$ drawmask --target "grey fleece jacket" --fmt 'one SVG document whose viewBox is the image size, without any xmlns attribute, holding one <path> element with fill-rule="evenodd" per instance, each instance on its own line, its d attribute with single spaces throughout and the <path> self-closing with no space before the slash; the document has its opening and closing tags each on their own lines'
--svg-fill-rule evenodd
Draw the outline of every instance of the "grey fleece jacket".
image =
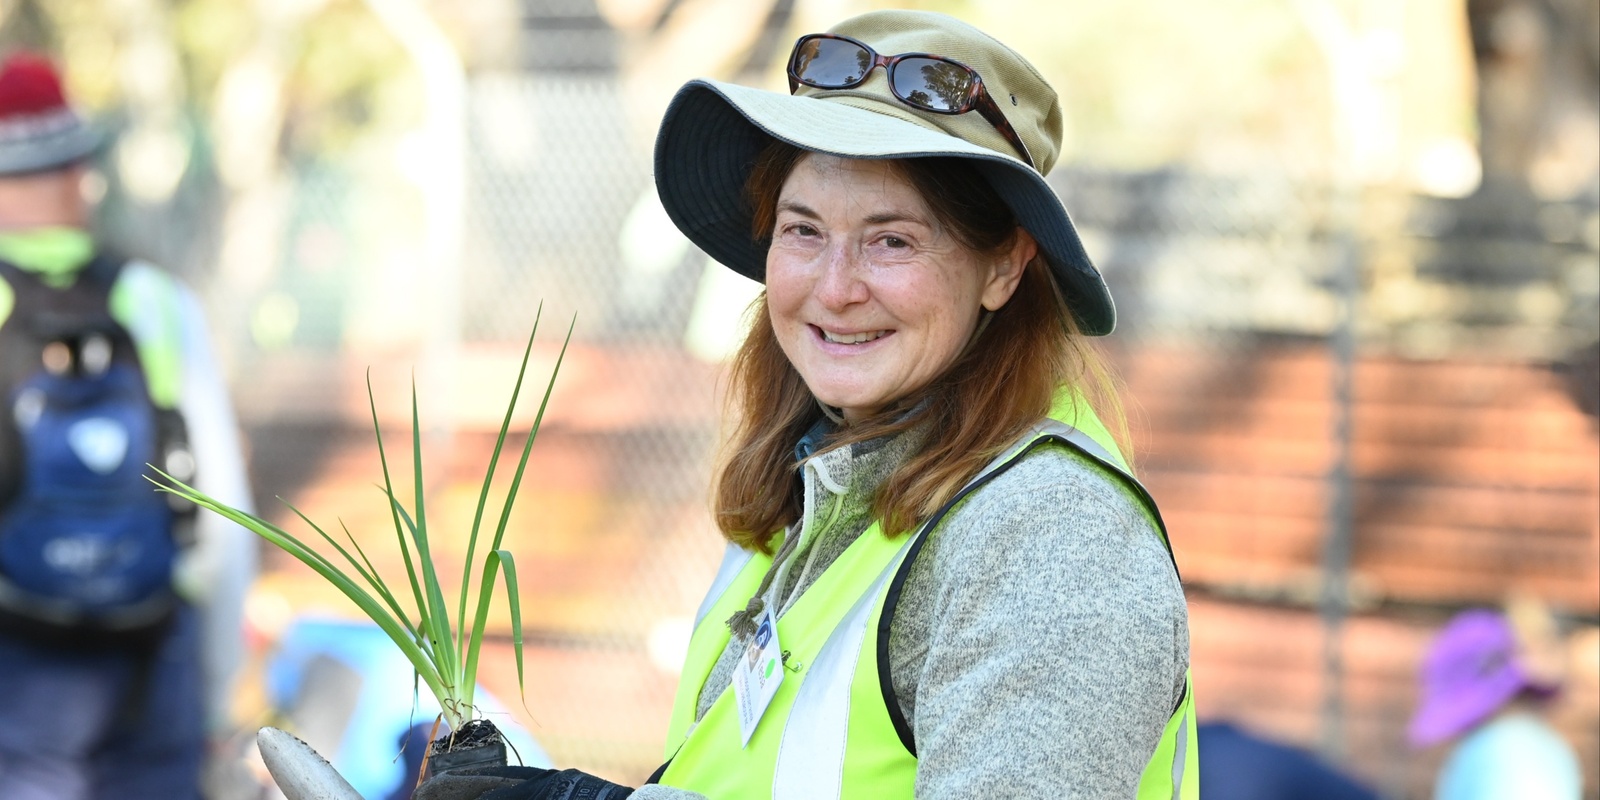
<svg viewBox="0 0 1600 800">
<path fill-rule="evenodd" d="M 936 527 L 912 567 L 892 621 L 888 655 L 895 698 L 912 731 L 918 762 L 915 792 L 918 798 L 1125 798 L 1134 796 L 1140 775 L 1181 695 L 1188 662 L 1187 616 L 1182 590 L 1157 532 L 1128 488 L 1077 452 L 1058 445 L 1036 449 L 962 502 Z M 778 618 L 871 523 L 870 497 L 919 441 L 915 432 L 845 447 L 807 459 L 803 468 L 805 514 L 772 565 L 780 583 Z M 702 716 L 728 684 L 744 640 L 736 635 L 708 677 L 695 716 Z M 698 793 L 649 785 L 634 795 L 635 800 L 691 800 Z"/>
</svg>

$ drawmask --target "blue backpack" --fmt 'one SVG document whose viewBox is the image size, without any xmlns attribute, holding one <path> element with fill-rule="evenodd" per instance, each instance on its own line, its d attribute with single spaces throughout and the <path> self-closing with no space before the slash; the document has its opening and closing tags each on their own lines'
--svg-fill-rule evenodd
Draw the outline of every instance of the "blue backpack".
<svg viewBox="0 0 1600 800">
<path fill-rule="evenodd" d="M 191 541 L 193 509 L 156 490 L 146 478 L 153 463 L 187 482 L 194 477 L 184 424 L 176 409 L 156 407 L 147 386 L 134 340 L 110 312 L 110 296 L 123 262 L 98 255 L 65 289 L 48 285 L 37 275 L 0 261 L 0 274 L 15 294 L 12 311 L 0 327 L 0 389 L 5 413 L 0 419 L 0 629 L 55 643 L 148 644 L 164 631 L 178 605 L 171 574 L 179 551 Z"/>
</svg>

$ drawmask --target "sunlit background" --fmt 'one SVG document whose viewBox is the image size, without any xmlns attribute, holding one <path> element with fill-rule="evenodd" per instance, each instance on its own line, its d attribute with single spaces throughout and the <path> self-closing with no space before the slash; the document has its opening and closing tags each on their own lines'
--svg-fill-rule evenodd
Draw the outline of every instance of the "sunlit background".
<svg viewBox="0 0 1600 800">
<path fill-rule="evenodd" d="M 1318 751 L 1394 798 L 1427 798 L 1439 754 L 1408 752 L 1403 738 L 1426 638 L 1456 610 L 1490 605 L 1550 620 L 1547 657 L 1570 681 L 1553 719 L 1581 754 L 1589 797 L 1600 783 L 1600 456 L 1596 420 L 1600 276 L 1600 1 L 1586 0 L 1003 0 L 893 3 L 793 0 L 8 0 L 0 3 L 0 47 L 40 47 L 59 58 L 78 101 L 120 136 L 101 163 L 101 227 L 113 243 L 170 267 L 203 292 L 247 437 L 259 507 L 289 526 L 281 496 L 318 521 L 344 520 L 383 567 L 397 568 L 372 438 L 365 379 L 398 450 L 407 445 L 410 384 L 420 393 L 429 511 L 457 557 L 522 347 L 543 304 L 533 372 L 542 382 L 569 324 L 576 326 L 507 538 L 517 557 L 528 646 L 522 702 L 503 618 L 482 679 L 557 763 L 636 783 L 657 766 L 689 620 L 721 552 L 705 497 L 719 420 L 718 371 L 757 287 L 709 261 L 674 230 L 653 195 L 650 146 L 660 114 L 677 85 L 702 74 L 783 90 L 782 62 L 795 35 L 889 4 L 954 12 L 1026 54 L 1060 93 L 1067 120 L 1063 156 L 1051 176 L 1117 297 L 1122 322 L 1107 346 L 1126 381 L 1140 469 L 1166 515 L 1189 596 L 1198 713 Z M 235 717 L 245 733 L 286 711 L 263 687 L 260 668 L 292 621 L 351 610 L 295 562 L 269 551 L 250 603 L 252 669 L 242 678 Z"/>
</svg>

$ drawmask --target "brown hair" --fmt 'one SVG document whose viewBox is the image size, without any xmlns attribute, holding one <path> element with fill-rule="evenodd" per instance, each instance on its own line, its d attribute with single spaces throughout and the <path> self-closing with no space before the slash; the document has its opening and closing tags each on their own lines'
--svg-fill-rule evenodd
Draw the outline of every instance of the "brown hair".
<svg viewBox="0 0 1600 800">
<path fill-rule="evenodd" d="M 1126 432 L 1113 376 L 1100 353 L 1079 331 L 1041 255 L 1028 264 L 1011 299 L 991 316 L 978 344 L 962 353 L 949 369 L 919 392 L 830 435 L 822 450 L 901 432 L 928 421 L 931 435 L 887 480 L 873 500 L 873 511 L 887 535 L 898 535 L 934 513 L 991 460 L 1048 412 L 1057 388 L 1071 385 L 1123 439 Z M 796 443 L 822 415 L 818 402 L 782 351 L 772 327 L 763 294 L 751 307 L 751 330 L 732 360 L 728 398 L 734 427 L 723 448 L 714 496 L 715 521 L 728 539 L 742 546 L 768 551 L 772 535 L 800 517 L 802 500 L 794 489 Z M 1019 225 L 1008 207 L 977 170 L 964 159 L 929 157 L 892 162 L 928 204 L 939 223 L 962 245 L 979 254 L 999 254 L 1013 246 Z M 807 152 L 775 140 L 762 151 L 745 187 L 753 213 L 753 235 L 759 242 L 771 239 L 780 187 Z"/>
</svg>

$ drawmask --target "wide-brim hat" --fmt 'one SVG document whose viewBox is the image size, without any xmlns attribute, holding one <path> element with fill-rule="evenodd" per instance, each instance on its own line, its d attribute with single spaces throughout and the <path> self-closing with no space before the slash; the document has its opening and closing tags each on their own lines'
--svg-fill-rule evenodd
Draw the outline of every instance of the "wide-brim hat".
<svg viewBox="0 0 1600 800">
<path fill-rule="evenodd" d="M 48 60 L 28 52 L 11 55 L 0 67 L 0 176 L 19 175 L 64 167 L 90 157 L 101 145 L 103 136 L 66 102 L 57 73 Z"/>
<path fill-rule="evenodd" d="M 1414 747 L 1428 747 L 1463 734 L 1491 716 L 1510 701 L 1526 692 L 1536 695 L 1549 695 L 1557 688 L 1532 676 L 1522 663 L 1516 633 L 1503 615 L 1487 610 L 1470 610 L 1457 615 L 1435 637 L 1426 654 L 1422 670 L 1422 699 L 1409 725 L 1407 738 Z"/>
<path fill-rule="evenodd" d="M 743 189 L 760 152 L 774 138 L 805 150 L 848 158 L 887 159 L 950 157 L 967 158 L 1011 209 L 1021 226 L 1034 237 L 1082 332 L 1101 336 L 1115 328 L 1115 309 L 1108 289 L 1084 248 L 1065 208 L 1044 178 L 1061 150 L 1062 113 L 1054 91 L 1022 56 L 976 28 L 939 13 L 908 11 L 878 11 L 851 18 L 827 31 L 863 42 L 881 54 L 929 53 L 952 58 L 975 69 L 1040 168 L 1029 167 L 1006 140 L 977 112 L 955 115 L 934 114 L 907 106 L 892 95 L 883 69 L 873 70 L 862 85 L 841 91 L 803 87 L 792 96 L 710 79 L 691 80 L 677 92 L 664 116 L 655 145 L 655 180 L 663 207 L 680 230 L 712 258 L 746 277 L 763 282 L 768 243 L 752 235 L 752 211 Z"/>
</svg>

